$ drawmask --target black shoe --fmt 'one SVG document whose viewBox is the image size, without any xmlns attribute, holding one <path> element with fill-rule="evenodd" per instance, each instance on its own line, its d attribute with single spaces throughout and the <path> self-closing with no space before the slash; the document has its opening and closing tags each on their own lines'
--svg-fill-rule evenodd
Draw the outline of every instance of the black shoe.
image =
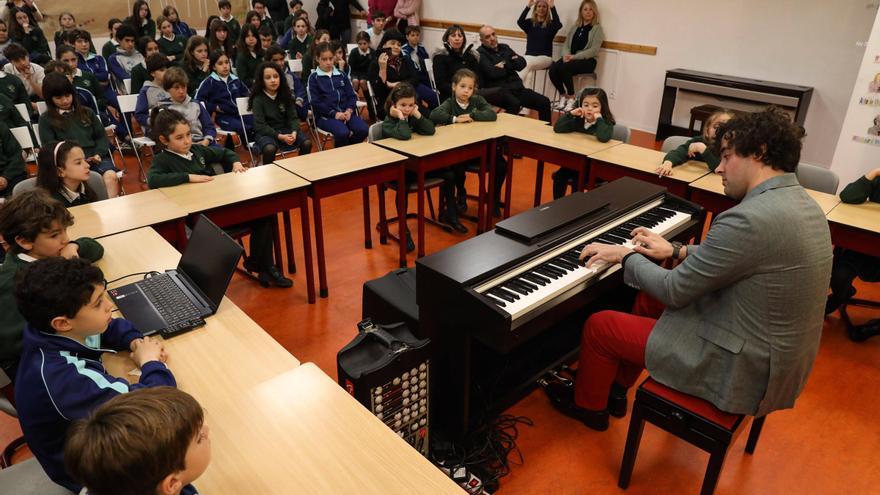
<svg viewBox="0 0 880 495">
<path fill-rule="evenodd" d="M 456 207 L 459 214 L 463 214 L 467 212 L 468 208 L 466 196 L 462 195 L 457 198 L 456 203 Z"/>
<path fill-rule="evenodd" d="M 414 251 L 416 247 L 414 243 L 411 235 L 408 229 L 407 229 L 405 234 L 406 250 L 408 252 L 412 252 Z"/>
<path fill-rule="evenodd" d="M 848 337 L 854 342 L 861 343 L 872 337 L 880 334 L 880 319 L 870 320 L 867 324 L 853 326 L 848 329 Z"/>
<path fill-rule="evenodd" d="M 566 415 L 580 421 L 590 428 L 599 431 L 606 431 L 609 425 L 609 414 L 608 410 L 594 411 L 579 407 L 574 402 L 574 387 L 568 386 L 558 382 L 548 382 L 543 387 L 554 408 Z"/>
<path fill-rule="evenodd" d="M 614 382 L 609 393 L 608 408 L 609 414 L 617 418 L 621 418 L 625 416 L 627 412 L 627 391 L 628 389 Z"/>
<path fill-rule="evenodd" d="M 850 299 L 855 296 L 856 292 L 855 288 L 851 286 L 848 291 L 846 298 L 843 300 L 841 300 L 832 293 L 827 298 L 825 308 L 825 315 L 828 315 L 839 309 L 842 304 Z"/>
<path fill-rule="evenodd" d="M 273 286 L 283 288 L 289 288 L 293 286 L 293 281 L 290 279 L 285 277 L 276 266 L 272 265 L 266 270 L 259 273 L 258 277 L 260 284 L 264 287 Z"/>
<path fill-rule="evenodd" d="M 502 212 L 501 207 L 499 204 L 495 204 L 493 208 L 493 217 L 495 218 L 499 218 L 502 216 Z"/>
<path fill-rule="evenodd" d="M 445 222 L 447 224 L 456 232 L 462 234 L 466 234 L 469 232 L 468 228 L 461 223 L 457 218 L 448 218 Z"/>
</svg>

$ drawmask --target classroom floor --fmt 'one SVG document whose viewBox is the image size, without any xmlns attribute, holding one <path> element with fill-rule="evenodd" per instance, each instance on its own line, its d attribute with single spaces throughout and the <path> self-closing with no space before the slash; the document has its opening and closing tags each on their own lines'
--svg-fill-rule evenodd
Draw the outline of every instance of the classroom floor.
<svg viewBox="0 0 880 495">
<path fill-rule="evenodd" d="M 844 493 L 880 493 L 880 471 L 874 458 L 880 438 L 876 417 L 880 396 L 880 337 L 858 345 L 847 340 L 837 312 L 826 319 L 820 352 L 808 383 L 795 409 L 769 415 L 754 456 L 744 455 L 745 434 L 730 449 L 716 494 Z M 645 429 L 630 488 L 624 493 L 616 484 L 629 418 L 613 419 L 609 431 L 598 433 L 554 411 L 542 391 L 535 391 L 507 412 L 532 418 L 534 427 L 520 426 L 518 444 L 525 461 L 502 480 L 500 494 L 634 494 L 698 493 L 709 455 L 649 425 Z M 361 283 L 397 268 L 397 244 L 380 245 L 374 230 L 374 249 L 364 250 L 360 192 L 356 191 L 322 201 L 330 297 L 310 306 L 306 301 L 302 253 L 298 231 L 294 234 L 298 270 L 293 290 L 262 289 L 253 281 L 236 274 L 228 293 L 231 299 L 301 362 L 314 362 L 332 377 L 336 376 L 335 353 L 356 334 L 356 324 L 361 318 Z M 513 213 L 530 209 L 535 177 L 535 162 L 529 158 L 515 161 Z M 431 254 L 474 234 L 472 224 L 466 223 L 472 232 L 466 236 L 452 235 L 427 225 L 427 252 Z M 0 446 L 21 434 L 15 421 L 0 415 Z M 129 157 L 125 187 L 129 194 L 144 188 L 136 180 L 136 163 Z M 857 283 L 859 296 L 880 301 L 880 287 Z M 651 134 L 633 132 L 633 144 L 657 148 Z M 859 321 L 880 317 L 877 310 L 852 310 Z M 552 166 L 545 169 L 544 200 L 549 200 Z M 379 219 L 376 191 L 371 188 L 373 224 Z M 416 258 L 409 256 L 410 267 Z M 415 234 L 415 222 L 409 224 Z"/>
</svg>

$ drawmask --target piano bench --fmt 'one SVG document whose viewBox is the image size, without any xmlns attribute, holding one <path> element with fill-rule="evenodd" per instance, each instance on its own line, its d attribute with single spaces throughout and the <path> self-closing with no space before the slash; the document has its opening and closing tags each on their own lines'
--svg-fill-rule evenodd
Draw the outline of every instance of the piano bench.
<svg viewBox="0 0 880 495">
<path fill-rule="evenodd" d="M 701 489 L 701 495 L 711 495 L 715 490 L 724 460 L 730 445 L 734 443 L 746 421 L 744 415 L 723 412 L 707 401 L 675 390 L 659 383 L 649 377 L 637 389 L 619 476 L 618 486 L 623 489 L 628 488 L 645 422 L 645 420 L 709 453 L 710 457 Z M 766 416 L 753 420 L 745 450 L 749 455 L 753 453 Z"/>
<path fill-rule="evenodd" d="M 691 108 L 690 113 L 689 131 L 696 133 L 701 133 L 704 122 L 714 113 L 722 109 L 723 108 L 710 104 L 705 104 Z M 695 128 L 695 124 L 698 120 L 700 123 L 700 129 L 698 132 Z"/>
</svg>

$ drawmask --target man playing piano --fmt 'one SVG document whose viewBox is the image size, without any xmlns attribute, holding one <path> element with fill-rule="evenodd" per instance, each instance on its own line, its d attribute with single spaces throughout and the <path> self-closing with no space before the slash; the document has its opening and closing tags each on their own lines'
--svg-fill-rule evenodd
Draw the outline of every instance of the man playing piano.
<svg viewBox="0 0 880 495">
<path fill-rule="evenodd" d="M 825 298 L 831 271 L 832 251 L 828 225 L 822 211 L 798 183 L 795 174 L 801 151 L 800 132 L 784 113 L 771 109 L 730 120 L 717 131 L 721 162 L 715 173 L 722 175 L 725 194 L 742 202 L 718 216 L 701 245 L 675 245 L 641 227 L 633 231 L 632 247 L 589 243 L 580 254 L 589 266 L 598 263 L 622 263 L 625 283 L 641 290 L 632 314 L 610 311 L 595 313 L 587 320 L 583 330 L 577 376 L 573 387 L 555 381 L 545 388 L 554 406 L 597 431 L 607 429 L 609 414 L 622 418 L 626 412 L 626 392 L 646 367 L 654 379 L 677 390 L 708 400 L 723 411 L 759 416 L 793 406 L 806 381 L 819 346 Z M 679 260 L 674 269 L 665 269 L 652 261 Z"/>
</svg>

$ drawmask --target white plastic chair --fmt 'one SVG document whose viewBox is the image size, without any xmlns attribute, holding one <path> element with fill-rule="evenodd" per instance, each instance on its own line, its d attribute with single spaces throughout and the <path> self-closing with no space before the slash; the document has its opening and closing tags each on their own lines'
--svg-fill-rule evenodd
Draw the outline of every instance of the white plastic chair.
<svg viewBox="0 0 880 495">
<path fill-rule="evenodd" d="M 146 182 L 146 174 L 142 159 L 138 151 L 138 147 L 146 147 L 150 148 L 151 152 L 156 144 L 153 140 L 148 137 L 144 136 L 139 137 L 135 136 L 129 124 L 128 115 L 134 113 L 137 102 L 137 95 L 119 95 L 118 98 L 122 120 L 131 138 L 132 145 L 139 167 L 141 182 Z"/>
<path fill-rule="evenodd" d="M 691 138 L 684 136 L 670 136 L 665 139 L 662 144 L 661 149 L 662 152 L 667 153 L 673 150 L 686 143 Z"/>
<path fill-rule="evenodd" d="M 358 48 L 358 44 L 356 43 L 348 43 L 346 49 L 346 55 L 352 54 L 351 53 L 352 51 Z"/>
<path fill-rule="evenodd" d="M 425 69 L 428 73 L 430 84 L 432 89 L 437 96 L 439 102 L 440 100 L 440 94 L 437 88 L 434 77 L 433 68 L 433 61 L 429 58 L 424 60 Z"/>
<path fill-rule="evenodd" d="M 131 89 L 132 85 L 130 77 L 126 79 L 123 79 L 123 83 L 125 88 L 126 93 L 130 95 L 132 93 Z"/>
<path fill-rule="evenodd" d="M 97 200 L 104 200 L 108 199 L 108 193 L 105 184 L 101 175 L 94 171 L 90 171 L 89 178 L 87 182 L 90 189 L 95 192 Z M 31 177 L 20 182 L 13 188 L 13 195 L 16 195 L 26 191 L 36 189 L 36 177 Z"/>
<path fill-rule="evenodd" d="M 288 60 L 288 64 L 289 70 L 295 74 L 301 74 L 303 68 L 302 59 L 293 58 Z"/>
<path fill-rule="evenodd" d="M 37 148 L 34 143 L 31 134 L 31 128 L 28 126 L 22 126 L 9 129 L 18 142 L 22 149 L 28 153 L 25 160 L 27 162 L 36 162 Z"/>
</svg>

